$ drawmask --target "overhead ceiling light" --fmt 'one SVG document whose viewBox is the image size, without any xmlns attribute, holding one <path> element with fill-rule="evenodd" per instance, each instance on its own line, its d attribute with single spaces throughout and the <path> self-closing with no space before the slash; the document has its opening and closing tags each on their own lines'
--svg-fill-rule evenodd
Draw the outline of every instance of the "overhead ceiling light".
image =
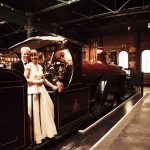
<svg viewBox="0 0 150 150">
<path fill-rule="evenodd" d="M 0 20 L 0 25 L 7 24 L 8 22 L 4 20 L 2 20 L 1 22 Z"/>
<path fill-rule="evenodd" d="M 128 25 L 128 31 L 132 30 L 131 29 L 130 25 L 129 27 Z"/>
<path fill-rule="evenodd" d="M 148 23 L 148 28 L 150 28 L 150 23 Z"/>
<path fill-rule="evenodd" d="M 56 0 L 67 4 L 69 4 L 80 1 L 81 0 Z"/>
<path fill-rule="evenodd" d="M 0 4 L 1 7 L 5 7 L 11 10 L 14 10 L 14 8 L 8 5 L 6 5 L 2 3 L 0 3 Z"/>
</svg>

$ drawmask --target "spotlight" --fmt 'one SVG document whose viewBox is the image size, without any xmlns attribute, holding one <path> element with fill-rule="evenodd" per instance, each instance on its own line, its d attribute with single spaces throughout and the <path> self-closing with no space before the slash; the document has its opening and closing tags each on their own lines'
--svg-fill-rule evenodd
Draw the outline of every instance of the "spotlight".
<svg viewBox="0 0 150 150">
<path fill-rule="evenodd" d="M 148 23 L 148 28 L 150 28 L 150 23 Z"/>
<path fill-rule="evenodd" d="M 128 31 L 130 31 L 131 27 L 129 25 L 128 27 Z"/>
</svg>

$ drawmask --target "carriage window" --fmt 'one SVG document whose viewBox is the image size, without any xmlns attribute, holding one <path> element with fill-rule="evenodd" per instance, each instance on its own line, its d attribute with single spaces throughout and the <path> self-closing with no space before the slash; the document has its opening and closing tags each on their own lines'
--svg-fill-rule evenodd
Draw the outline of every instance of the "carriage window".
<svg viewBox="0 0 150 150">
<path fill-rule="evenodd" d="M 141 62 L 142 66 L 142 71 L 145 73 L 150 73 L 150 66 L 149 68 L 150 64 L 150 50 L 144 50 L 142 53 L 142 60 L 141 58 L 142 64 Z"/>
<path fill-rule="evenodd" d="M 119 54 L 119 66 L 123 67 L 124 68 L 128 68 L 128 53 L 125 51 L 121 51 Z"/>
</svg>

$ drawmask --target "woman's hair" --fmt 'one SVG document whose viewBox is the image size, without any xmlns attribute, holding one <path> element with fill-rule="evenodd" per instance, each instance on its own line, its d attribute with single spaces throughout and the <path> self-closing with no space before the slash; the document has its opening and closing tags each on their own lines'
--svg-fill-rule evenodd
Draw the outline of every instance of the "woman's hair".
<svg viewBox="0 0 150 150">
<path fill-rule="evenodd" d="M 32 49 L 30 53 L 30 56 L 34 56 L 38 54 L 37 50 L 33 49 Z"/>
</svg>

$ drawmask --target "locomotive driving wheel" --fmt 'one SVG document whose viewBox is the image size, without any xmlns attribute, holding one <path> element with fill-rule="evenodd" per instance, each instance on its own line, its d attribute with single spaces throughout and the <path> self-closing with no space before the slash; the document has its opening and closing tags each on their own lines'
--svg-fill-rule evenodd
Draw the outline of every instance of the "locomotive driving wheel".
<svg viewBox="0 0 150 150">
<path fill-rule="evenodd" d="M 116 95 L 118 94 L 112 93 L 108 93 L 106 98 L 104 106 L 105 104 L 107 108 L 108 106 L 108 109 L 114 109 L 118 104 L 118 100 Z"/>
<path fill-rule="evenodd" d="M 97 104 L 99 113 L 103 113 L 113 109 L 119 104 L 119 94 L 117 92 L 115 87 L 111 87 L 114 85 L 110 83 L 112 83 L 111 80 L 110 81 L 107 77 L 106 79 L 102 79 L 99 84 L 96 92 Z"/>
</svg>

